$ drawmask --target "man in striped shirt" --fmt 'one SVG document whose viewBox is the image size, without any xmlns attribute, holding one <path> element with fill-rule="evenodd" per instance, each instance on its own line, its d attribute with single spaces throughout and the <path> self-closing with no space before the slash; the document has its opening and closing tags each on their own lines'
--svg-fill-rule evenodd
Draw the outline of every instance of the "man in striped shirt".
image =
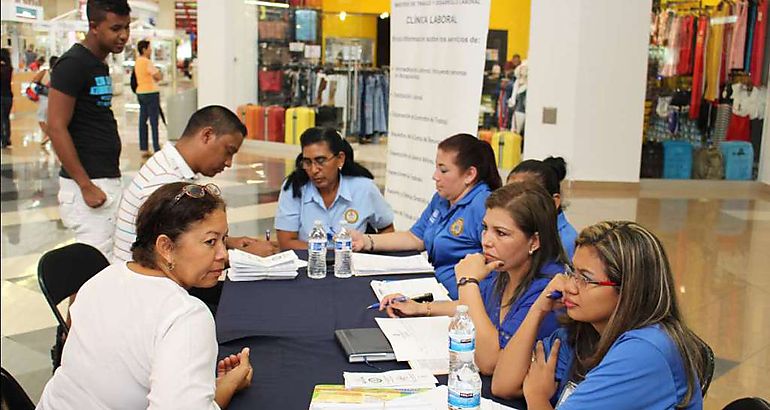
<svg viewBox="0 0 770 410">
<path fill-rule="evenodd" d="M 147 160 L 129 186 L 124 190 L 118 212 L 116 228 L 114 237 L 113 262 L 124 262 L 132 259 L 131 247 L 136 238 L 135 221 L 139 208 L 154 191 L 165 184 L 176 182 L 186 182 L 195 183 L 200 174 L 209 177 L 213 177 L 232 165 L 233 156 L 239 150 L 247 130 L 237 116 L 225 107 L 213 105 L 202 108 L 192 115 L 179 141 L 175 145 L 167 142 L 162 149 Z M 229 249 L 239 249 L 262 256 L 267 256 L 276 252 L 277 248 L 269 242 L 247 237 L 229 237 L 226 244 Z"/>
</svg>

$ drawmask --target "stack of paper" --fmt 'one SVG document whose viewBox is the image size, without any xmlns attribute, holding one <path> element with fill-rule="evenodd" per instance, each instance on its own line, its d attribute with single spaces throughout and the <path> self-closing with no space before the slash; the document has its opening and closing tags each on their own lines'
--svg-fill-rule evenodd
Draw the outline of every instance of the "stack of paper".
<svg viewBox="0 0 770 410">
<path fill-rule="evenodd" d="M 370 284 L 378 300 L 382 300 L 384 296 L 391 294 L 398 293 L 410 298 L 430 293 L 433 295 L 434 301 L 451 301 L 447 289 L 433 277 L 421 278 L 393 281 L 387 281 L 373 280 Z"/>
<path fill-rule="evenodd" d="M 434 268 L 423 254 L 410 256 L 390 256 L 361 253 L 353 253 L 351 263 L 353 273 L 357 276 L 364 276 L 394 274 L 423 273 L 430 273 L 434 272 Z"/>
<path fill-rule="evenodd" d="M 235 249 L 229 251 L 229 256 L 230 268 L 228 274 L 228 278 L 232 281 L 241 281 L 294 279 L 298 274 L 298 269 L 307 266 L 307 262 L 300 260 L 294 251 L 288 251 L 267 257 L 262 257 Z"/>
<path fill-rule="evenodd" d="M 379 373 L 364 373 L 344 372 L 345 389 L 358 388 L 380 388 L 403 389 L 411 389 L 434 388 L 438 381 L 430 372 L 423 370 L 395 370 Z"/>
<path fill-rule="evenodd" d="M 390 343 L 398 361 L 408 361 L 412 369 L 425 369 L 434 374 L 447 374 L 449 358 L 448 351 L 448 328 L 452 318 L 444 316 L 437 317 L 397 318 L 374 318 L 378 325 Z"/>
</svg>

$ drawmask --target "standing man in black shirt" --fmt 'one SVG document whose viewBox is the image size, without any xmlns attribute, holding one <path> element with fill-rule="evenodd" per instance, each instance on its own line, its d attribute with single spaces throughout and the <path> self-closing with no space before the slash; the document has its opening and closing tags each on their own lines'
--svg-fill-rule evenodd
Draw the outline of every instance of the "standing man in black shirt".
<svg viewBox="0 0 770 410">
<path fill-rule="evenodd" d="M 52 144 L 61 162 L 59 199 L 61 220 L 65 226 L 74 230 L 76 241 L 94 246 L 111 260 L 116 213 L 122 191 L 119 164 L 121 143 L 115 118 L 111 109 L 112 95 L 112 83 L 108 67 L 104 61 L 110 53 L 122 53 L 129 36 L 130 10 L 126 0 L 88 0 L 87 7 L 89 30 L 83 42 L 76 44 L 59 58 L 51 76 L 51 88 L 49 94 L 49 125 Z"/>
</svg>

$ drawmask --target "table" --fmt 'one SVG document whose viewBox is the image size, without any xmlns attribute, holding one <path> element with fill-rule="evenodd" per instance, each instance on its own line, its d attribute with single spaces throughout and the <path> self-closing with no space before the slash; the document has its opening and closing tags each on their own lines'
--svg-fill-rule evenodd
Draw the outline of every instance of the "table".
<svg viewBox="0 0 770 410">
<path fill-rule="evenodd" d="M 371 280 L 384 277 L 357 277 L 338 279 L 333 276 L 333 269 L 330 265 L 329 274 L 322 280 L 310 280 L 304 271 L 293 281 L 281 281 L 225 282 L 216 316 L 217 338 L 220 345 L 220 358 L 238 352 L 244 347 L 250 347 L 254 372 L 251 386 L 235 396 L 227 409 L 308 409 L 314 386 L 318 384 L 344 384 L 342 371 L 373 372 L 408 368 L 407 364 L 393 361 L 372 363 L 377 369 L 361 363 L 350 364 L 334 336 L 334 329 L 377 327 L 374 317 L 386 317 L 384 313 L 364 308 L 377 300 L 369 284 Z M 483 376 L 483 397 L 491 397 L 490 388 L 491 378 Z M 387 275 L 387 279 L 395 280 L 422 277 L 427 275 Z M 499 402 L 520 409 L 526 409 L 526 404 L 522 401 Z M 437 377 L 442 384 L 446 384 L 446 376 Z M 306 252 L 297 252 L 301 258 L 306 257 Z"/>
</svg>

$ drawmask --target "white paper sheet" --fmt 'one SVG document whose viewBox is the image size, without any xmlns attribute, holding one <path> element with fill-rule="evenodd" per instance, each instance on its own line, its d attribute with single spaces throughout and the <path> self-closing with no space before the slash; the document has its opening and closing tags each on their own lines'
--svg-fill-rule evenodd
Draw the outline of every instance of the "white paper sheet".
<svg viewBox="0 0 770 410">
<path fill-rule="evenodd" d="M 449 361 L 447 356 L 446 358 L 436 359 L 410 360 L 408 362 L 411 368 L 418 370 L 423 370 L 429 372 L 434 375 L 447 375 L 449 372 Z"/>
<path fill-rule="evenodd" d="M 432 388 L 438 384 L 438 380 L 429 372 L 424 370 L 395 370 L 379 373 L 368 373 L 346 372 L 343 373 L 346 389 L 357 388 L 384 388 L 407 389 Z"/>
<path fill-rule="evenodd" d="M 232 281 L 276 280 L 283 280 L 294 279 L 298 274 L 298 269 L 307 266 L 307 262 L 300 260 L 296 254 L 292 251 L 288 251 L 277 254 L 270 257 L 261 257 L 238 250 L 229 250 L 229 256 L 230 268 L 227 275 Z"/>
<path fill-rule="evenodd" d="M 407 297 L 414 297 L 428 293 L 432 293 L 435 301 L 447 301 L 451 300 L 445 287 L 436 280 L 434 276 L 427 278 L 421 278 L 393 281 L 387 281 L 373 280 L 370 284 L 378 300 L 381 300 L 386 295 L 394 293 L 400 293 Z"/>
<path fill-rule="evenodd" d="M 362 253 L 352 253 L 351 267 L 355 276 L 364 276 L 394 274 L 421 273 L 430 273 L 434 272 L 434 268 L 423 254 L 408 256 L 395 256 L 377 255 Z"/>
<path fill-rule="evenodd" d="M 398 361 L 404 361 L 434 359 L 448 359 L 448 326 L 452 318 L 445 316 L 437 317 L 399 318 L 374 318 L 392 346 Z"/>
</svg>

